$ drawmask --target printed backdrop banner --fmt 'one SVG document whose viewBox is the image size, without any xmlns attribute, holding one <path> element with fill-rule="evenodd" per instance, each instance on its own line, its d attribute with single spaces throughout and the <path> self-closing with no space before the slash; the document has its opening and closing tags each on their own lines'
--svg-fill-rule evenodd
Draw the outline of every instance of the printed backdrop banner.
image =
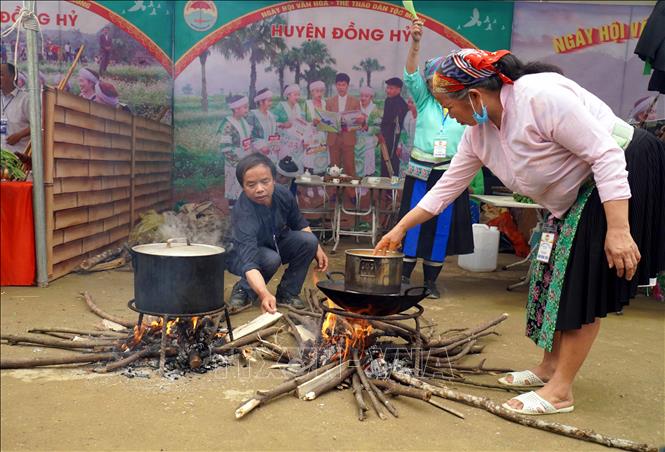
<svg viewBox="0 0 665 452">
<path fill-rule="evenodd" d="M 625 119 L 639 119 L 640 114 L 650 103 L 651 97 L 656 94 L 647 92 L 649 76 L 643 74 L 644 63 L 633 52 L 649 15 L 653 8 L 649 6 L 629 6 L 594 4 L 579 4 L 516 2 L 513 27 L 512 51 L 523 60 L 539 60 L 559 66 L 566 76 L 574 80 L 607 103 L 617 115 Z M 659 108 L 653 116 L 663 117 L 665 102 L 660 101 L 656 104 Z"/>
<path fill-rule="evenodd" d="M 384 81 L 394 77 L 402 78 L 409 42 L 410 14 L 397 2 L 343 1 L 241 2 L 201 1 L 176 1 L 174 64 L 174 117 L 176 148 L 175 188 L 176 198 L 184 200 L 211 199 L 222 205 L 231 188 L 237 194 L 232 167 L 227 160 L 226 178 L 223 169 L 226 159 L 236 160 L 249 150 L 245 137 L 254 134 L 252 143 L 267 151 L 267 136 L 275 137 L 283 151 L 274 155 L 276 161 L 296 146 L 292 127 L 299 124 L 294 117 L 310 122 L 305 128 L 301 156 L 293 156 L 300 169 L 325 165 L 327 154 L 325 147 L 325 132 L 317 133 L 308 115 L 309 83 L 318 80 L 324 82 L 324 97 L 335 95 L 335 75 L 342 71 L 350 76 L 349 95 L 359 98 L 361 87 L 371 87 L 374 91 L 370 117 L 379 125 L 386 95 Z M 421 49 L 421 60 L 444 54 L 456 48 L 475 46 L 492 50 L 510 47 L 513 5 L 509 2 L 421 2 L 415 4 L 426 28 Z M 253 98 L 258 91 L 268 88 L 273 94 L 270 117 L 239 111 L 234 119 L 228 101 L 242 95 L 248 97 L 250 110 L 256 108 Z M 356 145 L 356 165 L 369 171 L 379 166 L 371 146 L 377 142 L 370 126 L 357 132 L 358 140 L 369 143 L 366 152 Z M 287 107 L 283 89 L 296 84 L 299 98 L 292 107 Z M 401 95 L 407 98 L 406 87 Z"/>
<path fill-rule="evenodd" d="M 43 37 L 44 54 L 40 58 L 39 66 L 41 82 L 55 86 L 68 70 L 79 47 L 84 44 L 85 49 L 77 69 L 84 67 L 102 73 L 101 80 L 112 85 L 118 93 L 120 102 L 126 105 L 133 113 L 155 119 L 165 107 L 171 107 L 172 91 L 172 46 L 173 2 L 161 0 L 145 1 L 78 1 L 38 1 L 36 9 Z M 3 31 L 15 22 L 23 2 L 14 0 L 4 0 L 1 5 L 0 22 Z M 15 33 L 2 40 L 2 61 L 15 62 Z M 26 75 L 26 61 L 25 34 L 21 33 L 17 59 L 19 70 Z M 77 70 L 71 78 L 67 89 L 76 94 L 82 90 Z M 19 85 L 25 84 L 25 78 L 20 78 Z M 107 28 L 108 39 L 103 36 Z"/>
</svg>

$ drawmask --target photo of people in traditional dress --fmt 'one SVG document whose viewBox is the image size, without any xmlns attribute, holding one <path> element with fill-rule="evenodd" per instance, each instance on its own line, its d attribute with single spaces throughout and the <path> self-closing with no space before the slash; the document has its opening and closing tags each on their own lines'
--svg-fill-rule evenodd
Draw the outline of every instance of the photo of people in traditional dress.
<svg viewBox="0 0 665 452">
<path fill-rule="evenodd" d="M 175 198 L 186 200 L 211 199 L 223 209 L 232 205 L 239 194 L 231 168 L 239 151 L 262 152 L 279 167 L 279 162 L 288 156 L 297 176 L 303 174 L 324 175 L 329 167 L 336 166 L 346 175 L 355 177 L 388 176 L 387 160 L 395 176 L 399 174 L 410 151 L 408 143 L 414 139 L 401 137 L 413 132 L 414 112 L 404 125 L 410 111 L 406 100 L 409 95 L 402 79 L 407 40 L 355 41 L 331 39 L 330 30 L 336 25 L 353 23 L 370 28 L 409 30 L 410 20 L 392 16 L 389 27 L 384 21 L 386 14 L 350 8 L 340 8 L 333 19 L 324 15 L 311 16 L 306 10 L 298 10 L 259 20 L 214 42 L 179 74 L 175 81 L 175 96 L 178 107 L 174 117 L 176 149 Z M 326 38 L 310 39 L 286 33 L 287 27 L 310 23 L 315 27 L 326 27 L 328 31 Z M 428 54 L 443 54 L 457 47 L 444 36 L 434 34 L 423 50 Z M 236 102 L 243 97 L 247 99 L 247 115 L 239 115 Z M 248 149 L 242 149 L 240 136 L 249 138 Z M 310 190 L 306 197 L 317 196 L 318 190 Z M 210 76 L 224 72 L 223 78 Z"/>
</svg>

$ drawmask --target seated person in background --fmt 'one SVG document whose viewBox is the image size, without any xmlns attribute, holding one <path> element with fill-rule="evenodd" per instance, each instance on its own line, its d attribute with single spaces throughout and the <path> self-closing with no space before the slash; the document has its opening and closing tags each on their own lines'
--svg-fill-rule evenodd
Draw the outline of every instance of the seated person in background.
<svg viewBox="0 0 665 452">
<path fill-rule="evenodd" d="M 27 92 L 21 89 L 15 84 L 14 80 L 16 73 L 15 67 L 9 63 L 0 64 L 0 86 L 2 93 L 2 115 L 0 127 L 1 147 L 16 154 L 19 154 L 24 152 L 29 141 L 30 133 L 30 124 L 29 97 Z"/>
<path fill-rule="evenodd" d="M 299 309 L 304 308 L 305 304 L 299 297 L 311 260 L 317 260 L 317 271 L 327 271 L 328 258 L 299 210 L 295 199 L 286 187 L 275 185 L 276 167 L 268 157 L 259 153 L 253 153 L 240 160 L 236 169 L 236 177 L 242 188 L 242 193 L 232 211 L 232 237 L 233 247 L 228 255 L 229 271 L 242 278 L 234 285 L 229 303 L 234 309 L 246 306 L 258 298 L 263 311 L 271 313 L 276 312 L 276 305 L 290 305 Z M 275 295 L 271 294 L 266 285 L 282 264 L 288 264 Z"/>
</svg>

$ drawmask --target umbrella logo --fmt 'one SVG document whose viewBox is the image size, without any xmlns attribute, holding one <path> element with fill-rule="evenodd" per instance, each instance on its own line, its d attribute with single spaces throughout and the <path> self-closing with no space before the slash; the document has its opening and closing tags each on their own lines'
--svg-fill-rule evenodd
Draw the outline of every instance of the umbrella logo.
<svg viewBox="0 0 665 452">
<path fill-rule="evenodd" d="M 213 27 L 217 19 L 218 13 L 214 1 L 194 0 L 189 0 L 185 5 L 183 14 L 185 21 L 189 27 L 196 31 L 205 31 Z"/>
</svg>

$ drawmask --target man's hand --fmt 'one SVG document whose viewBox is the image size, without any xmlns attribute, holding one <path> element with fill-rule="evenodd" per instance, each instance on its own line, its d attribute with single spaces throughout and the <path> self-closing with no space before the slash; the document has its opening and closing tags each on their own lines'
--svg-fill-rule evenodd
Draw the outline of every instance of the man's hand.
<svg viewBox="0 0 665 452">
<path fill-rule="evenodd" d="M 23 137 L 20 133 L 16 133 L 9 135 L 6 140 L 9 145 L 13 145 L 19 142 Z"/>
<path fill-rule="evenodd" d="M 276 300 L 275 296 L 270 293 L 267 289 L 260 297 L 262 311 L 272 314 L 276 313 Z"/>
<path fill-rule="evenodd" d="M 422 37 L 422 32 L 423 22 L 419 19 L 414 19 L 411 26 L 410 27 L 411 34 L 411 38 L 415 43 L 420 42 L 420 41 Z"/>
<path fill-rule="evenodd" d="M 315 259 L 317 263 L 316 271 L 323 272 L 327 271 L 328 267 L 328 258 L 327 256 L 320 245 L 319 244 L 316 254 Z"/>
</svg>

